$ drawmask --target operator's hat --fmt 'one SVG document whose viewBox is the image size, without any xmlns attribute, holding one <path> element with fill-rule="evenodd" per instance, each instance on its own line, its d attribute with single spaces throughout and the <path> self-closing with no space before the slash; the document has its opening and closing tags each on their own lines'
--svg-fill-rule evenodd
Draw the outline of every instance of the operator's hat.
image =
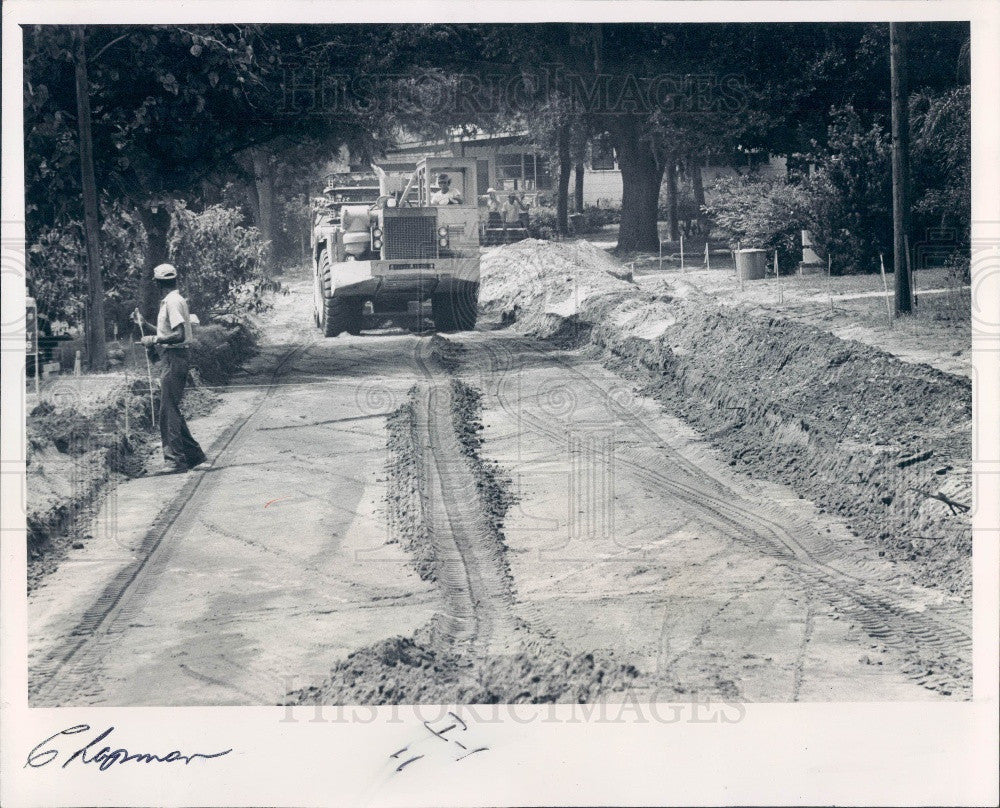
<svg viewBox="0 0 1000 808">
<path fill-rule="evenodd" d="M 155 280 L 171 280 L 177 278 L 177 271 L 175 267 L 167 262 L 154 267 L 153 274 Z"/>
<path fill-rule="evenodd" d="M 440 182 L 442 179 L 451 180 L 451 177 L 446 173 L 443 172 L 438 174 L 437 179 Z"/>
</svg>

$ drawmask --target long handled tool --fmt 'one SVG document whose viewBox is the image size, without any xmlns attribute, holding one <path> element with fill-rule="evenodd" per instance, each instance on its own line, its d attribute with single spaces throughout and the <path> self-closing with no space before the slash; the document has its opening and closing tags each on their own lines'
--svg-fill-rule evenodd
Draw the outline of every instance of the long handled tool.
<svg viewBox="0 0 1000 808">
<path fill-rule="evenodd" d="M 152 377 L 151 363 L 148 350 L 143 345 L 146 361 L 147 375 L 150 399 L 150 411 L 151 423 L 155 429 L 156 424 L 154 401 L 154 393 Z M 142 330 L 138 321 L 135 322 L 139 335 L 139 342 L 141 345 L 142 335 Z"/>
</svg>

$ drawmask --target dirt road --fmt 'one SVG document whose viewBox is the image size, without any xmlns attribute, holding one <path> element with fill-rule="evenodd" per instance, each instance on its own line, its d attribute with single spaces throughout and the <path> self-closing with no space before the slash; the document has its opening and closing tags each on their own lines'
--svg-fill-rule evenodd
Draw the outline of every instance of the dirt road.
<svg viewBox="0 0 1000 808">
<path fill-rule="evenodd" d="M 252 705 L 284 702 L 535 701 L 618 699 L 635 692 L 665 702 L 689 694 L 731 700 L 761 701 L 965 698 L 969 695 L 970 633 L 967 610 L 943 594 L 905 582 L 837 522 L 780 485 L 749 480 L 721 461 L 693 431 L 580 350 L 560 350 L 498 328 L 440 338 L 390 330 L 324 341 L 311 325 L 309 281 L 296 279 L 268 317 L 266 350 L 224 395 L 224 405 L 191 427 L 210 449 L 211 466 L 182 477 L 147 478 L 124 483 L 104 505 L 103 523 L 115 526 L 74 554 L 29 598 L 32 705 Z"/>
</svg>

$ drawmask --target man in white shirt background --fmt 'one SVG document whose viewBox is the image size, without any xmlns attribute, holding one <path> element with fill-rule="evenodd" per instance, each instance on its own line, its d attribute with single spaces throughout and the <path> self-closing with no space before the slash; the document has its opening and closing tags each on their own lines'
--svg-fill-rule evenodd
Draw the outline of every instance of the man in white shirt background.
<svg viewBox="0 0 1000 808">
<path fill-rule="evenodd" d="M 154 279 L 162 297 L 157 320 L 155 335 L 144 335 L 141 343 L 149 349 L 158 348 L 163 363 L 159 417 L 165 472 L 183 472 L 205 461 L 206 457 L 200 446 L 192 436 L 179 408 L 187 381 L 189 366 L 188 348 L 193 336 L 190 313 L 186 301 L 177 289 L 177 271 L 171 264 L 161 264 L 154 268 Z M 142 331 L 149 326 L 137 309 L 132 314 Z"/>
</svg>

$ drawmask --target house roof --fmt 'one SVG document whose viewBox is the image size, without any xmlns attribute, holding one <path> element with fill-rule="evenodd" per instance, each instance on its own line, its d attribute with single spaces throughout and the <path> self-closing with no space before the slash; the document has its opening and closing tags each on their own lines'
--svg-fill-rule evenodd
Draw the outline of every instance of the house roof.
<svg viewBox="0 0 1000 808">
<path fill-rule="evenodd" d="M 475 128 L 471 130 L 454 129 L 447 138 L 401 140 L 392 148 L 387 150 L 387 154 L 418 149 L 435 148 L 445 147 L 455 143 L 468 143 L 498 141 L 512 140 L 526 136 L 528 131 L 523 129 L 495 132 L 489 132 Z"/>
</svg>

